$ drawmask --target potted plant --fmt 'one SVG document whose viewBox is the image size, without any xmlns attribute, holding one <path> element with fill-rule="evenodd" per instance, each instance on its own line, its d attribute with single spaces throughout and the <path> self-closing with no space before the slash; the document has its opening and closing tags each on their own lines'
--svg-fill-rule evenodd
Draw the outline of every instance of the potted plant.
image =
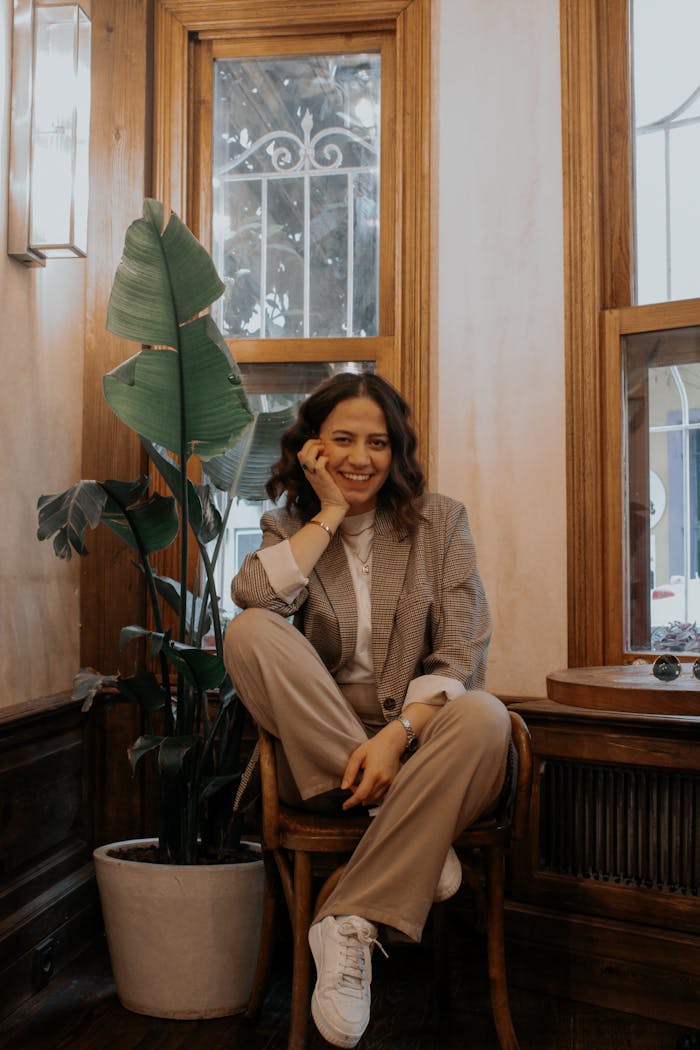
<svg viewBox="0 0 700 1050">
<path fill-rule="evenodd" d="M 143 216 L 130 225 L 109 301 L 107 329 L 143 347 L 103 378 L 104 395 L 117 416 L 139 436 L 169 495 L 151 491 L 149 476 L 128 480 L 82 480 L 62 494 L 39 497 L 38 539 L 52 538 L 56 555 L 68 560 L 73 550 L 84 557 L 86 530 L 105 524 L 133 549 L 145 582 L 152 623 L 122 628 L 120 647 L 145 639 L 154 667 L 127 677 L 83 668 L 75 678 L 74 694 L 88 711 L 97 696 L 138 704 L 145 730 L 128 751 L 132 769 L 145 759 L 155 763 L 158 794 L 158 839 L 111 844 L 95 850 L 96 870 L 118 995 L 128 1009 L 163 1017 L 206 1017 L 231 1013 L 245 1007 L 252 979 L 259 930 L 263 873 L 259 854 L 240 842 L 242 815 L 232 804 L 241 779 L 240 758 L 244 711 L 227 677 L 222 657 L 222 626 L 215 584 L 215 566 L 236 494 L 259 500 L 283 431 L 292 420 L 291 410 L 253 413 L 228 346 L 206 310 L 225 289 L 206 250 L 174 213 L 165 221 L 163 205 L 146 199 Z M 151 556 L 175 543 L 180 542 L 180 579 L 167 578 L 155 570 Z M 187 473 L 193 456 L 204 462 L 209 482 L 194 485 Z M 190 543 L 197 545 L 200 582 L 190 579 Z M 229 494 L 224 515 L 216 506 L 211 482 Z"/>
</svg>

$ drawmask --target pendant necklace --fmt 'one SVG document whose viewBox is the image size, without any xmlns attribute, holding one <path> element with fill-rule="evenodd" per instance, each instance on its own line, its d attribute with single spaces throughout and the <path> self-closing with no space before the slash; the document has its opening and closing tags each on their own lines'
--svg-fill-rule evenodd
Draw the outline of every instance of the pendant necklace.
<svg viewBox="0 0 700 1050">
<path fill-rule="evenodd" d="M 369 563 L 371 559 L 372 553 L 372 547 L 370 546 L 367 558 L 363 560 L 358 552 L 354 550 L 353 551 L 358 560 L 361 564 L 361 571 L 363 575 L 370 575 L 370 567 Z"/>
</svg>

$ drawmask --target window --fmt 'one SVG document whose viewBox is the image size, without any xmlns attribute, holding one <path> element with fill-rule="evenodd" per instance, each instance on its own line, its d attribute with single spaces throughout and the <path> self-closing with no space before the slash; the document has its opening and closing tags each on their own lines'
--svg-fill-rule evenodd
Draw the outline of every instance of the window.
<svg viewBox="0 0 700 1050">
<path fill-rule="evenodd" d="M 700 291 L 700 278 L 697 262 L 697 245 L 700 238 L 700 196 L 697 189 L 700 175 L 700 72 L 697 61 L 697 41 L 700 37 L 700 8 L 694 0 L 633 0 L 631 15 L 632 27 L 632 74 L 635 132 L 634 203 L 636 241 L 635 264 L 635 301 L 640 304 L 696 297 Z"/>
<path fill-rule="evenodd" d="M 378 334 L 379 283 L 381 54 L 359 52 L 250 59 L 214 59 L 212 240 L 214 259 L 228 288 L 220 305 L 220 328 L 230 338 L 374 336 Z"/>
<path fill-rule="evenodd" d="M 700 86 L 693 44 L 697 36 L 698 5 L 688 0 L 661 5 L 651 0 L 584 0 L 561 4 L 564 165 L 568 416 L 571 439 L 568 451 L 569 665 L 618 664 L 682 639 L 681 651 L 700 652 L 700 636 L 694 634 L 697 561 L 698 505 L 696 379 L 700 360 L 700 271 L 693 256 L 700 231 L 700 211 L 696 188 L 700 174 Z"/>
<path fill-rule="evenodd" d="M 424 459 L 429 457 L 430 155 L 431 0 L 374 0 L 349 4 L 342 0 L 270 0 L 257 6 L 243 0 L 155 0 L 153 193 L 180 214 L 211 251 L 227 288 L 216 318 L 241 369 L 248 390 L 261 410 L 299 399 L 325 375 L 340 369 L 375 369 L 395 384 L 413 405 Z"/>
</svg>

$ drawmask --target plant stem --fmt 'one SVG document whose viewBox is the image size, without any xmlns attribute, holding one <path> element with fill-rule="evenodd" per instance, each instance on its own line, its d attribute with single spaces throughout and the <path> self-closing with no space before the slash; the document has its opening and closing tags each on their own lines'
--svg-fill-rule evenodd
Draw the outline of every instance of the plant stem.
<svg viewBox="0 0 700 1050">
<path fill-rule="evenodd" d="M 139 556 L 147 584 L 156 631 L 161 634 L 163 633 L 162 616 L 153 571 L 148 557 L 148 553 L 142 541 L 132 516 L 127 508 L 123 507 L 122 509 L 136 543 Z M 170 702 L 170 681 L 168 664 L 162 650 L 159 654 L 159 659 L 164 697 L 165 727 L 167 735 L 173 733 L 173 721 L 172 706 Z"/>
</svg>

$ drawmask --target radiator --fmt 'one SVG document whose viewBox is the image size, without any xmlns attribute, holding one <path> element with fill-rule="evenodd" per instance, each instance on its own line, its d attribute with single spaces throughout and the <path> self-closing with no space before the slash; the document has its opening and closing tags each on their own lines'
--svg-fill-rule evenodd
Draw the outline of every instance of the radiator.
<svg viewBox="0 0 700 1050">
<path fill-rule="evenodd" d="M 664 771 L 546 759 L 542 768 L 540 822 L 541 869 L 573 877 L 628 885 L 668 894 L 697 895 L 700 869 L 700 775 L 690 772 Z"/>
</svg>

